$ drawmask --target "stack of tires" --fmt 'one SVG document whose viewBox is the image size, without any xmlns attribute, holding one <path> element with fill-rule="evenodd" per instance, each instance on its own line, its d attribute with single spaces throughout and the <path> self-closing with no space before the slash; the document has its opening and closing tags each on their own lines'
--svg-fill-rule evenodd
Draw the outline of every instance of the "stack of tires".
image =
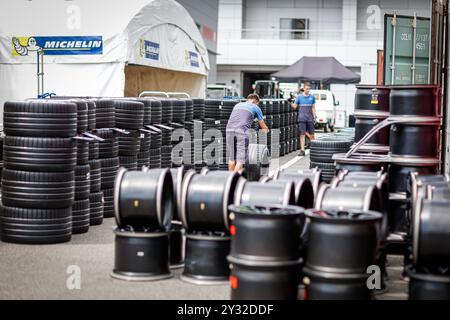
<svg viewBox="0 0 450 320">
<path fill-rule="evenodd" d="M 221 153 L 221 157 L 219 165 L 219 170 L 228 170 L 229 156 L 226 149 L 227 148 L 226 139 L 226 128 L 228 124 L 228 121 L 230 117 L 234 107 L 240 100 L 223 100 L 221 104 L 220 115 L 220 129 L 222 136 L 219 142 L 222 146 Z"/>
<path fill-rule="evenodd" d="M 171 168 L 172 166 L 172 134 L 174 130 L 174 128 L 170 126 L 166 125 L 161 124 L 155 126 L 160 130 L 161 134 L 161 168 Z"/>
<path fill-rule="evenodd" d="M 143 166 L 149 167 L 150 162 L 150 154 L 152 134 L 146 127 L 152 124 L 152 116 L 160 118 L 161 112 L 157 105 L 153 103 L 153 100 L 143 98 L 141 99 L 137 99 L 138 102 L 142 103 L 144 108 L 143 127 L 139 130 L 140 136 L 140 145 L 139 152 L 137 156 L 137 167 L 139 171 Z"/>
<path fill-rule="evenodd" d="M 220 126 L 221 122 L 220 117 L 220 111 L 218 108 L 219 115 L 214 118 L 205 118 L 203 125 L 205 133 L 203 137 L 203 159 L 204 164 L 211 170 L 219 170 L 219 164 L 223 161 L 223 157 L 222 153 L 223 149 L 223 145 L 221 143 L 221 135 Z"/>
<path fill-rule="evenodd" d="M 205 100 L 200 98 L 195 98 L 191 101 L 193 101 L 193 119 L 196 120 L 203 120 L 205 117 Z"/>
<path fill-rule="evenodd" d="M 101 178 L 101 191 L 103 194 L 103 218 L 110 218 L 114 216 L 113 203 L 113 190 L 115 177 L 119 168 L 119 147 L 117 134 L 115 130 L 115 110 L 114 101 L 110 99 L 95 99 L 94 101 L 96 105 L 96 128 L 94 133 L 104 141 L 99 142 L 99 154 Z M 96 205 L 97 211 L 98 214 L 100 208 L 99 202 L 100 198 L 100 194 L 90 196 Z M 100 221 L 99 217 L 96 221 Z"/>
<path fill-rule="evenodd" d="M 88 105 L 88 100 L 77 99 L 67 100 L 74 103 L 77 105 L 77 132 L 78 136 L 77 145 L 77 161 L 75 169 L 75 200 L 72 209 L 72 230 L 73 234 L 83 233 L 88 232 L 90 224 L 90 204 L 89 199 L 91 183 L 91 175 L 89 162 L 90 144 L 89 140 L 82 136 L 88 131 L 89 124 Z"/>
<path fill-rule="evenodd" d="M 162 111 L 162 118 L 160 124 L 155 124 L 156 127 L 161 130 L 161 142 L 162 140 L 161 149 L 161 168 L 170 168 L 172 165 L 172 152 L 171 135 L 174 129 L 170 126 L 173 120 L 173 99 L 161 99 Z"/>
<path fill-rule="evenodd" d="M 4 169 L 2 175 L 2 202 L 0 218 L 1 239 L 8 242 L 37 244 L 65 242 L 71 240 L 72 230 L 72 207 L 75 195 L 75 177 L 74 172 L 77 160 L 77 148 L 76 141 L 72 139 L 77 135 L 77 104 L 72 102 L 54 101 L 29 101 L 27 102 L 5 102 L 4 107 Z"/>
<path fill-rule="evenodd" d="M 260 205 L 261 206 L 230 206 L 231 224 L 230 228 L 231 238 L 231 250 L 228 259 L 230 263 L 231 273 L 230 277 L 231 295 L 231 300 L 297 300 L 302 260 L 300 256 L 300 235 L 304 222 L 303 208 L 292 206 Z"/>
<path fill-rule="evenodd" d="M 119 132 L 118 136 L 119 152 L 119 165 L 128 169 L 129 170 L 137 170 L 137 159 L 140 151 L 141 135 L 140 129 L 142 129 L 144 125 L 144 103 L 130 100 L 115 100 L 115 120 L 116 128 L 126 130 L 126 132 Z"/>
<path fill-rule="evenodd" d="M 335 175 L 336 167 L 333 159 L 333 155 L 339 153 L 344 153 L 348 152 L 353 142 L 353 138 L 351 135 L 341 134 L 334 134 L 334 135 L 311 141 L 310 150 L 310 168 L 317 168 L 321 169 L 323 181 L 330 182 L 334 175 Z"/>
<path fill-rule="evenodd" d="M 150 132 L 151 137 L 150 144 L 150 149 L 149 168 L 152 169 L 161 168 L 161 159 L 162 137 L 162 132 L 160 129 L 153 125 L 149 126 L 147 126 L 147 128 Z"/>
<path fill-rule="evenodd" d="M 89 206 L 89 222 L 90 226 L 103 224 L 103 205 L 104 201 L 103 197 L 103 193 L 101 189 L 101 162 L 99 158 L 99 142 L 96 138 L 89 142 L 89 152 L 88 161 L 90 172 L 90 183 Z M 96 106 L 95 102 L 91 100 L 87 100 L 88 106 L 88 129 L 91 133 L 95 131 L 96 127 Z"/>
</svg>

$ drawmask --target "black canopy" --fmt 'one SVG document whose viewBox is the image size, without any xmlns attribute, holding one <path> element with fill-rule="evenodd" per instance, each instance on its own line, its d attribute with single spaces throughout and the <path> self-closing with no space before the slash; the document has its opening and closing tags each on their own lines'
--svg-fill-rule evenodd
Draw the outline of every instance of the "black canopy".
<svg viewBox="0 0 450 320">
<path fill-rule="evenodd" d="M 339 84 L 360 83 L 360 76 L 348 69 L 333 57 L 307 57 L 305 56 L 290 66 L 271 75 L 281 81 L 297 82 L 304 81 L 319 81 L 325 84 L 329 84 L 334 83 Z"/>
</svg>

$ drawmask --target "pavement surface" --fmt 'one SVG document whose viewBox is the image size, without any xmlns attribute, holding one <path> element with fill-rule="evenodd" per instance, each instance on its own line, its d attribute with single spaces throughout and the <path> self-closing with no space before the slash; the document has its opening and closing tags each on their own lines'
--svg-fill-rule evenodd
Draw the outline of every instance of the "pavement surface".
<svg viewBox="0 0 450 320">
<path fill-rule="evenodd" d="M 102 225 L 91 228 L 87 234 L 74 235 L 71 242 L 65 244 L 51 245 L 21 245 L 9 244 L 0 242 L 0 299 L 129 299 L 133 300 L 144 299 L 204 300 L 229 299 L 230 294 L 228 285 L 200 286 L 185 283 L 179 279 L 182 270 L 173 270 L 173 278 L 161 281 L 147 282 L 130 282 L 112 279 L 110 275 L 114 262 L 114 238 L 113 229 L 115 225 L 114 219 L 106 219 Z M 406 299 L 407 283 L 401 279 L 403 257 L 393 256 L 388 256 L 388 270 L 387 293 L 376 295 L 376 299 Z M 300 169 L 309 167 L 309 157 L 298 158 L 294 153 L 280 159 L 280 166 L 290 162 L 291 167 Z M 80 274 L 80 289 L 76 288 L 74 274 Z"/>
</svg>

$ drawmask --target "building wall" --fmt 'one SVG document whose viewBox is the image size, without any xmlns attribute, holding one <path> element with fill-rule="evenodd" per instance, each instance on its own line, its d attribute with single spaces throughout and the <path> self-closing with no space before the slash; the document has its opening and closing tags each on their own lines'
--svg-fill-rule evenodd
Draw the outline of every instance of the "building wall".
<svg viewBox="0 0 450 320">
<path fill-rule="evenodd" d="M 308 37 L 321 39 L 330 38 L 342 27 L 342 0 L 267 0 L 263 1 L 259 0 L 245 0 L 243 4 L 244 6 L 243 29 L 253 29 L 262 30 L 254 32 L 249 31 L 244 33 L 244 37 L 255 35 L 267 38 L 279 39 L 279 32 L 267 33 L 267 29 L 278 29 L 281 27 L 280 22 L 280 18 L 293 18 L 308 19 L 311 32 Z"/>
<path fill-rule="evenodd" d="M 250 69 L 273 68 L 281 69 L 295 62 L 304 56 L 333 56 L 344 65 L 362 73 L 363 79 L 370 81 L 373 77 L 365 66 L 377 64 L 377 49 L 383 49 L 383 14 L 395 12 L 399 14 L 412 15 L 416 12 L 418 16 L 429 17 L 431 2 L 427 0 L 219 0 L 218 49 L 218 82 L 229 84 L 231 80 L 236 80 L 235 86 L 241 90 L 242 73 Z M 280 18 L 309 18 L 311 34 L 307 40 L 291 40 L 280 39 Z M 348 112 L 353 112 L 355 85 L 333 85 L 331 88 L 340 102 L 342 108 Z"/>
<path fill-rule="evenodd" d="M 431 2 L 426 0 L 358 0 L 357 15 L 357 21 L 358 39 L 363 40 L 383 37 L 384 14 L 393 14 L 395 12 L 400 15 L 414 15 L 414 11 L 418 17 L 431 17 Z"/>
<path fill-rule="evenodd" d="M 217 67 L 217 40 L 218 24 L 219 16 L 218 18 L 219 0 L 176 0 L 185 7 L 200 28 L 206 46 L 209 52 L 210 70 L 208 78 L 208 83 L 216 83 Z"/>
</svg>

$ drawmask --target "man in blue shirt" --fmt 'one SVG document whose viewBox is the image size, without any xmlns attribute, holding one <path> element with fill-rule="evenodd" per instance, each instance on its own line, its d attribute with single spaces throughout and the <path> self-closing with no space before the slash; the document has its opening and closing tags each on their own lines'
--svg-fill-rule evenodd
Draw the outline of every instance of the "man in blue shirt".
<svg viewBox="0 0 450 320">
<path fill-rule="evenodd" d="M 298 115 L 298 119 L 300 139 L 300 149 L 299 156 L 305 156 L 305 136 L 307 136 L 311 141 L 315 139 L 314 132 L 314 121 L 316 117 L 315 104 L 315 96 L 310 95 L 310 91 L 311 87 L 309 83 L 305 83 L 303 94 L 300 92 L 295 101 L 293 105 L 292 104 L 293 109 L 299 109 Z"/>
<path fill-rule="evenodd" d="M 226 129 L 226 138 L 227 148 L 229 155 L 229 161 L 228 165 L 229 171 L 238 171 L 243 168 L 247 158 L 249 139 L 249 131 L 255 118 L 258 119 L 259 126 L 264 130 L 268 131 L 268 127 L 265 124 L 262 112 L 258 105 L 260 100 L 259 96 L 256 94 L 250 94 L 247 98 L 247 102 L 242 102 L 235 105 L 229 119 Z"/>
</svg>

